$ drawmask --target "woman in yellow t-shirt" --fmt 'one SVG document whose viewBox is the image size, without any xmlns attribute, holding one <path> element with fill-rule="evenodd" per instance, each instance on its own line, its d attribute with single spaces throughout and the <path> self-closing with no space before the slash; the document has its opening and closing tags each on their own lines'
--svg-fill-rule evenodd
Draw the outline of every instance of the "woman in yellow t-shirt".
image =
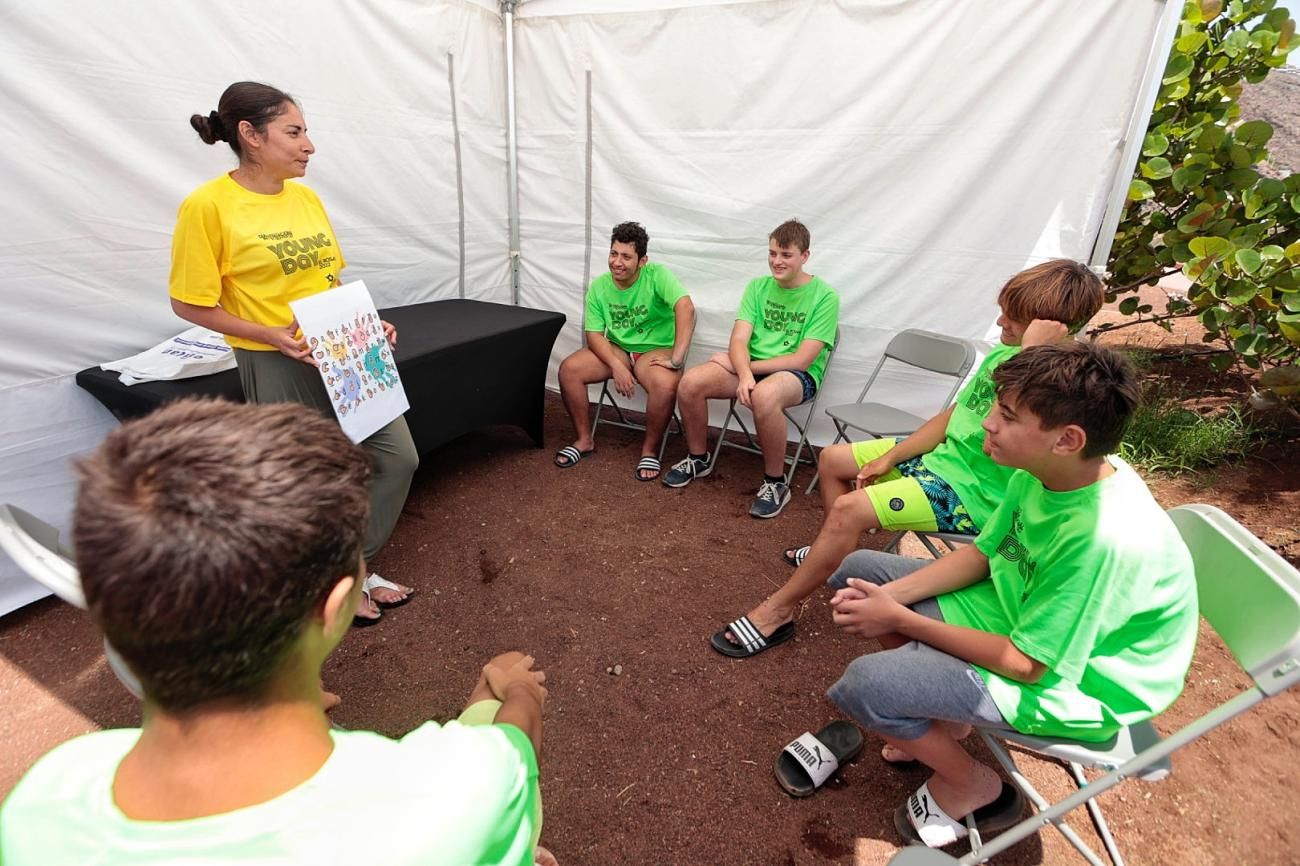
<svg viewBox="0 0 1300 866">
<path fill-rule="evenodd" d="M 189 118 L 204 143 L 227 142 L 238 159 L 238 168 L 200 186 L 181 203 L 174 237 L 169 291 L 173 309 L 182 319 L 224 334 L 234 350 L 246 399 L 252 402 L 297 402 L 332 415 L 331 403 L 288 303 L 337 286 L 345 263 L 326 212 L 314 191 L 290 179 L 303 177 L 314 150 L 301 109 L 288 94 L 262 83 L 238 82 L 225 89 L 216 111 Z M 386 541 L 400 514 L 419 458 L 405 420 L 401 416 L 361 443 L 371 458 L 370 516 L 363 553 L 368 562 Z M 365 593 L 354 622 L 360 626 L 379 622 L 382 608 L 408 602 L 414 590 L 371 574 L 364 583 Z M 396 330 L 386 322 L 382 323 L 390 343 L 396 345 Z"/>
</svg>

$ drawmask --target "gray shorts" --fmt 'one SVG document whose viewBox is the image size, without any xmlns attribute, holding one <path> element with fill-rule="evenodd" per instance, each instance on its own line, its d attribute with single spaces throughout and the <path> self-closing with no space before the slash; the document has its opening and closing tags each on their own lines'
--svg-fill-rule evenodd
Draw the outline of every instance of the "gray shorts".
<svg viewBox="0 0 1300 866">
<path fill-rule="evenodd" d="M 826 696 L 865 728 L 897 739 L 912 740 L 927 733 L 933 720 L 938 719 L 987 727 L 1011 729 L 994 703 L 980 674 L 967 662 L 922 643 L 912 641 L 898 648 L 863 655 L 851 662 L 839 680 L 829 688 Z M 846 557 L 827 583 L 834 589 L 843 588 L 853 576 L 882 586 L 933 562 L 869 550 L 859 550 Z M 930 598 L 911 605 L 911 609 L 932 619 L 943 620 L 937 600 Z"/>
</svg>

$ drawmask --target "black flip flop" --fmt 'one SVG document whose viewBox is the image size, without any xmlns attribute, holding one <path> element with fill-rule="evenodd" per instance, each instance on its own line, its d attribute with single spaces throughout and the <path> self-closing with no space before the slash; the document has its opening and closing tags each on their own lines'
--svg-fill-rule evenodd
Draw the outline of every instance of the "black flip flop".
<svg viewBox="0 0 1300 866">
<path fill-rule="evenodd" d="M 647 482 L 657 480 L 660 476 L 662 469 L 660 461 L 656 457 L 650 456 L 646 456 L 641 458 L 634 472 L 634 476 L 638 481 Z M 648 477 L 642 475 L 642 471 L 653 471 L 654 474 Z"/>
<path fill-rule="evenodd" d="M 592 454 L 595 449 L 590 449 L 586 451 L 581 451 L 572 445 L 568 445 L 558 450 L 553 461 L 554 465 L 562 469 L 574 468 L 582 459 Z M 563 457 L 567 462 L 562 463 L 558 461 Z"/>
<path fill-rule="evenodd" d="M 800 546 L 785 549 L 782 554 L 782 559 L 788 564 L 797 568 L 805 561 L 811 548 L 810 546 Z M 795 551 L 794 555 L 789 554 L 791 550 Z M 800 551 L 804 552 L 802 556 L 798 555 Z"/>
<path fill-rule="evenodd" d="M 786 641 L 793 637 L 795 632 L 795 622 L 784 623 L 765 638 L 747 616 L 743 616 L 717 632 L 710 638 L 710 644 L 715 651 L 732 658 L 747 658 Z M 741 643 L 735 643 L 727 639 L 726 634 L 729 630 Z"/>
<path fill-rule="evenodd" d="M 841 766 L 856 757 L 863 750 L 864 738 L 859 729 L 851 723 L 843 720 L 835 720 L 814 734 L 806 732 L 788 744 L 778 756 L 774 765 L 774 773 L 779 784 L 790 795 L 796 797 L 809 797 Z"/>
</svg>

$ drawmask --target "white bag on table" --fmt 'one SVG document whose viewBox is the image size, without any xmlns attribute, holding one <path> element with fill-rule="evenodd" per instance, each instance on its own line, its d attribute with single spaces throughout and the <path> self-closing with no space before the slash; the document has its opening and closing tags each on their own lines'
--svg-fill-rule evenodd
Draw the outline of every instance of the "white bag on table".
<svg viewBox="0 0 1300 866">
<path fill-rule="evenodd" d="M 119 372 L 119 381 L 128 386 L 143 382 L 181 379 L 213 374 L 234 368 L 236 364 L 234 353 L 221 334 L 196 326 L 168 339 L 149 349 L 127 358 L 101 364 L 101 369 Z"/>
</svg>

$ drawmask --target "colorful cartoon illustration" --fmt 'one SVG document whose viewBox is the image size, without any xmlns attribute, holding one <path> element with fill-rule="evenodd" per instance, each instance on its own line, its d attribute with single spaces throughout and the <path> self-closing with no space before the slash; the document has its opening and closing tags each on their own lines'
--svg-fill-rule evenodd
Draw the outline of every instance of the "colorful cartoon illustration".
<svg viewBox="0 0 1300 866">
<path fill-rule="evenodd" d="M 390 359 L 386 341 L 382 343 L 376 343 L 369 346 L 365 353 L 363 361 L 358 363 L 358 370 L 363 369 L 375 382 L 381 390 L 396 385 L 397 381 L 396 371 Z"/>
</svg>

